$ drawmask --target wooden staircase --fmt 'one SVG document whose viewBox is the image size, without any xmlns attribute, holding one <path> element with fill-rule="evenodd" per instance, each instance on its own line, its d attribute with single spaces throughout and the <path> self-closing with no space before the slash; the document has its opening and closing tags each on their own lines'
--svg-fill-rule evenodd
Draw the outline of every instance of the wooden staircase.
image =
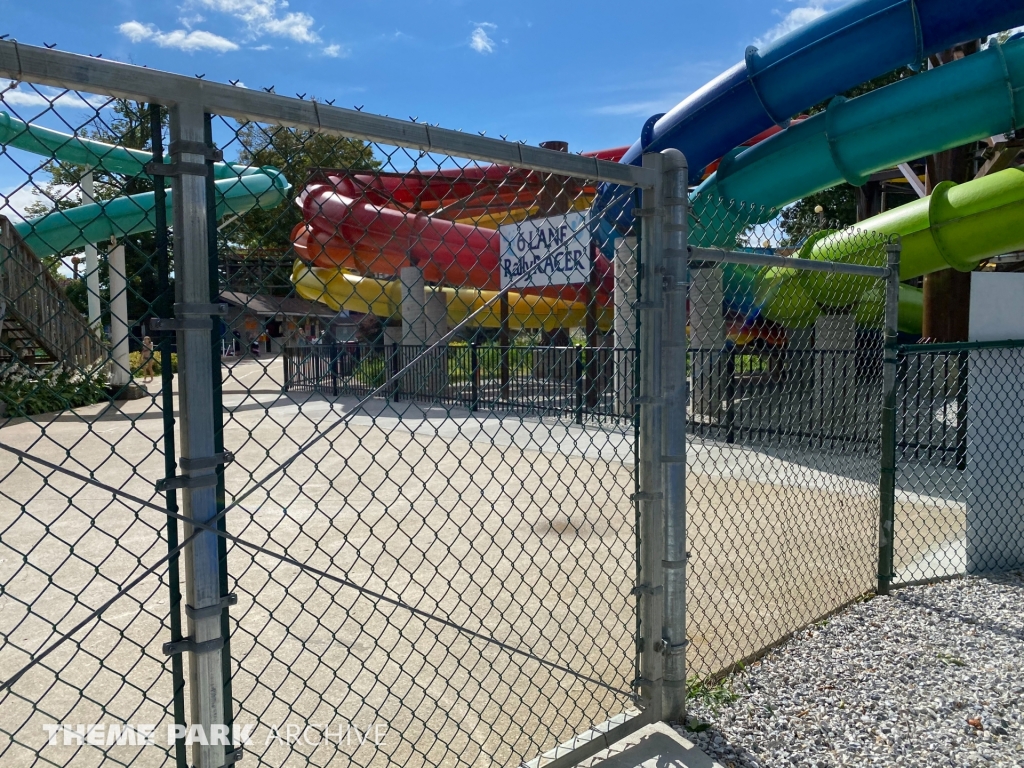
<svg viewBox="0 0 1024 768">
<path fill-rule="evenodd" d="M 7 219 L 0 216 L 0 328 L 0 371 L 16 360 L 29 365 L 48 364 L 59 362 L 78 368 L 90 368 L 108 356 L 107 348 L 90 328 L 86 318 L 75 307 L 42 262 L 26 244 Z"/>
</svg>

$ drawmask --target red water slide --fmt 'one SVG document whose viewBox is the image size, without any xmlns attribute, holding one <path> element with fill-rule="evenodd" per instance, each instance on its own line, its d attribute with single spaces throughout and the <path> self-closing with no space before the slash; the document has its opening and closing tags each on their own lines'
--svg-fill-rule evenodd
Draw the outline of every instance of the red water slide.
<svg viewBox="0 0 1024 768">
<path fill-rule="evenodd" d="M 310 179 L 298 200 L 305 221 L 294 229 L 292 239 L 300 259 L 317 267 L 341 267 L 365 274 L 393 276 L 403 267 L 414 265 L 421 267 L 428 282 L 496 291 L 500 286 L 499 270 L 500 238 L 497 230 L 453 221 L 490 214 L 503 215 L 559 199 L 570 202 L 582 196 L 592 197 L 595 188 L 578 182 L 531 171 L 491 165 L 458 169 L 443 169 L 430 173 L 397 173 L 324 171 Z M 594 266 L 598 301 L 608 303 L 613 290 L 611 263 L 602 254 L 594 252 Z M 580 299 L 589 287 L 565 286 L 535 291 L 572 300 Z M 610 160 L 621 156 L 625 147 L 588 154 Z"/>
</svg>

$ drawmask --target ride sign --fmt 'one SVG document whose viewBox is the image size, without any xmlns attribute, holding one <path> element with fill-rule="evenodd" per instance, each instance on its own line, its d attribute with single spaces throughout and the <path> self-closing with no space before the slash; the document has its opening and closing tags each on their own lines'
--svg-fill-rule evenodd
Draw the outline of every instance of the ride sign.
<svg viewBox="0 0 1024 768">
<path fill-rule="evenodd" d="M 588 281 L 591 267 L 590 250 L 591 236 L 585 215 L 580 213 L 569 214 L 525 221 L 500 227 L 501 245 L 500 264 L 501 284 L 503 288 L 526 272 L 531 274 L 516 283 L 516 287 L 539 287 L 555 285 L 584 284 Z"/>
</svg>

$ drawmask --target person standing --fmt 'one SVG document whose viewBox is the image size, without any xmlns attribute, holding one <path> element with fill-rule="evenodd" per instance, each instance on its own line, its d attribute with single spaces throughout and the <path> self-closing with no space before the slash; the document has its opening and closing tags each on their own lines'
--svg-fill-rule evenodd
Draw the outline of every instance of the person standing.
<svg viewBox="0 0 1024 768">
<path fill-rule="evenodd" d="M 144 377 L 144 383 L 148 383 L 154 380 L 154 369 L 155 361 L 154 346 L 151 337 L 147 335 L 143 337 L 142 346 L 142 365 L 140 370 Z"/>
</svg>

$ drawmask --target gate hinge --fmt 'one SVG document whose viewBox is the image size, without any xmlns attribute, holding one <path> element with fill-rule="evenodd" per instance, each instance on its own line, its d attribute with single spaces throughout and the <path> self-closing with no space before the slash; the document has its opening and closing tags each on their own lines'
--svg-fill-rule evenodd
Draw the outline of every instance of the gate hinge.
<svg viewBox="0 0 1024 768">
<path fill-rule="evenodd" d="M 237 747 L 233 750 L 225 753 L 224 764 L 222 765 L 227 766 L 236 764 L 241 761 L 243 754 L 243 747 Z"/>
<path fill-rule="evenodd" d="M 175 177 L 184 175 L 199 176 L 208 176 L 210 168 L 204 163 L 186 162 L 177 161 L 168 163 L 150 161 L 144 165 L 145 172 L 151 176 L 156 177 Z"/>
<path fill-rule="evenodd" d="M 180 317 L 187 316 L 226 316 L 228 311 L 228 305 L 224 303 L 174 303 L 174 309 L 175 315 Z"/>
<path fill-rule="evenodd" d="M 684 558 L 679 560 L 662 560 L 662 567 L 666 570 L 686 569 L 685 568 L 690 558 L 690 553 L 686 551 Z"/>
<path fill-rule="evenodd" d="M 169 656 L 177 655 L 186 652 L 201 654 L 213 652 L 221 650 L 224 645 L 224 641 L 223 637 L 214 638 L 210 640 L 198 643 L 190 636 L 179 641 L 169 642 L 163 644 L 162 648 L 164 655 Z"/>
<path fill-rule="evenodd" d="M 220 304 L 176 303 L 174 306 L 175 318 L 151 318 L 148 322 L 149 328 L 154 331 L 203 330 L 212 330 L 213 326 L 211 317 L 223 317 L 227 315 L 228 304 Z"/>
<path fill-rule="evenodd" d="M 208 317 L 186 317 L 182 318 L 152 318 L 148 320 L 148 325 L 151 331 L 164 331 L 166 332 L 192 330 L 209 331 L 213 329 L 212 319 Z"/>
<path fill-rule="evenodd" d="M 633 217 L 649 217 L 657 215 L 659 211 L 658 207 L 633 207 Z"/>
<path fill-rule="evenodd" d="M 671 644 L 667 639 L 662 639 L 656 645 L 654 649 L 657 652 L 665 656 L 671 656 L 684 655 L 686 647 L 689 645 L 689 641 L 685 640 L 677 644 Z"/>
<path fill-rule="evenodd" d="M 230 593 L 221 598 L 220 602 L 216 604 L 197 609 L 187 604 L 185 606 L 186 615 L 190 618 L 194 620 L 202 619 L 218 615 L 226 608 L 238 604 L 237 593 Z"/>
<path fill-rule="evenodd" d="M 654 501 L 663 499 L 665 495 L 661 492 L 638 492 L 631 494 L 631 499 L 635 501 Z"/>
<path fill-rule="evenodd" d="M 168 148 L 168 154 L 172 156 L 183 153 L 188 154 L 199 155 L 203 157 L 207 160 L 218 162 L 223 161 L 223 154 L 222 150 L 209 146 L 205 142 L 180 139 L 171 142 Z"/>
</svg>

